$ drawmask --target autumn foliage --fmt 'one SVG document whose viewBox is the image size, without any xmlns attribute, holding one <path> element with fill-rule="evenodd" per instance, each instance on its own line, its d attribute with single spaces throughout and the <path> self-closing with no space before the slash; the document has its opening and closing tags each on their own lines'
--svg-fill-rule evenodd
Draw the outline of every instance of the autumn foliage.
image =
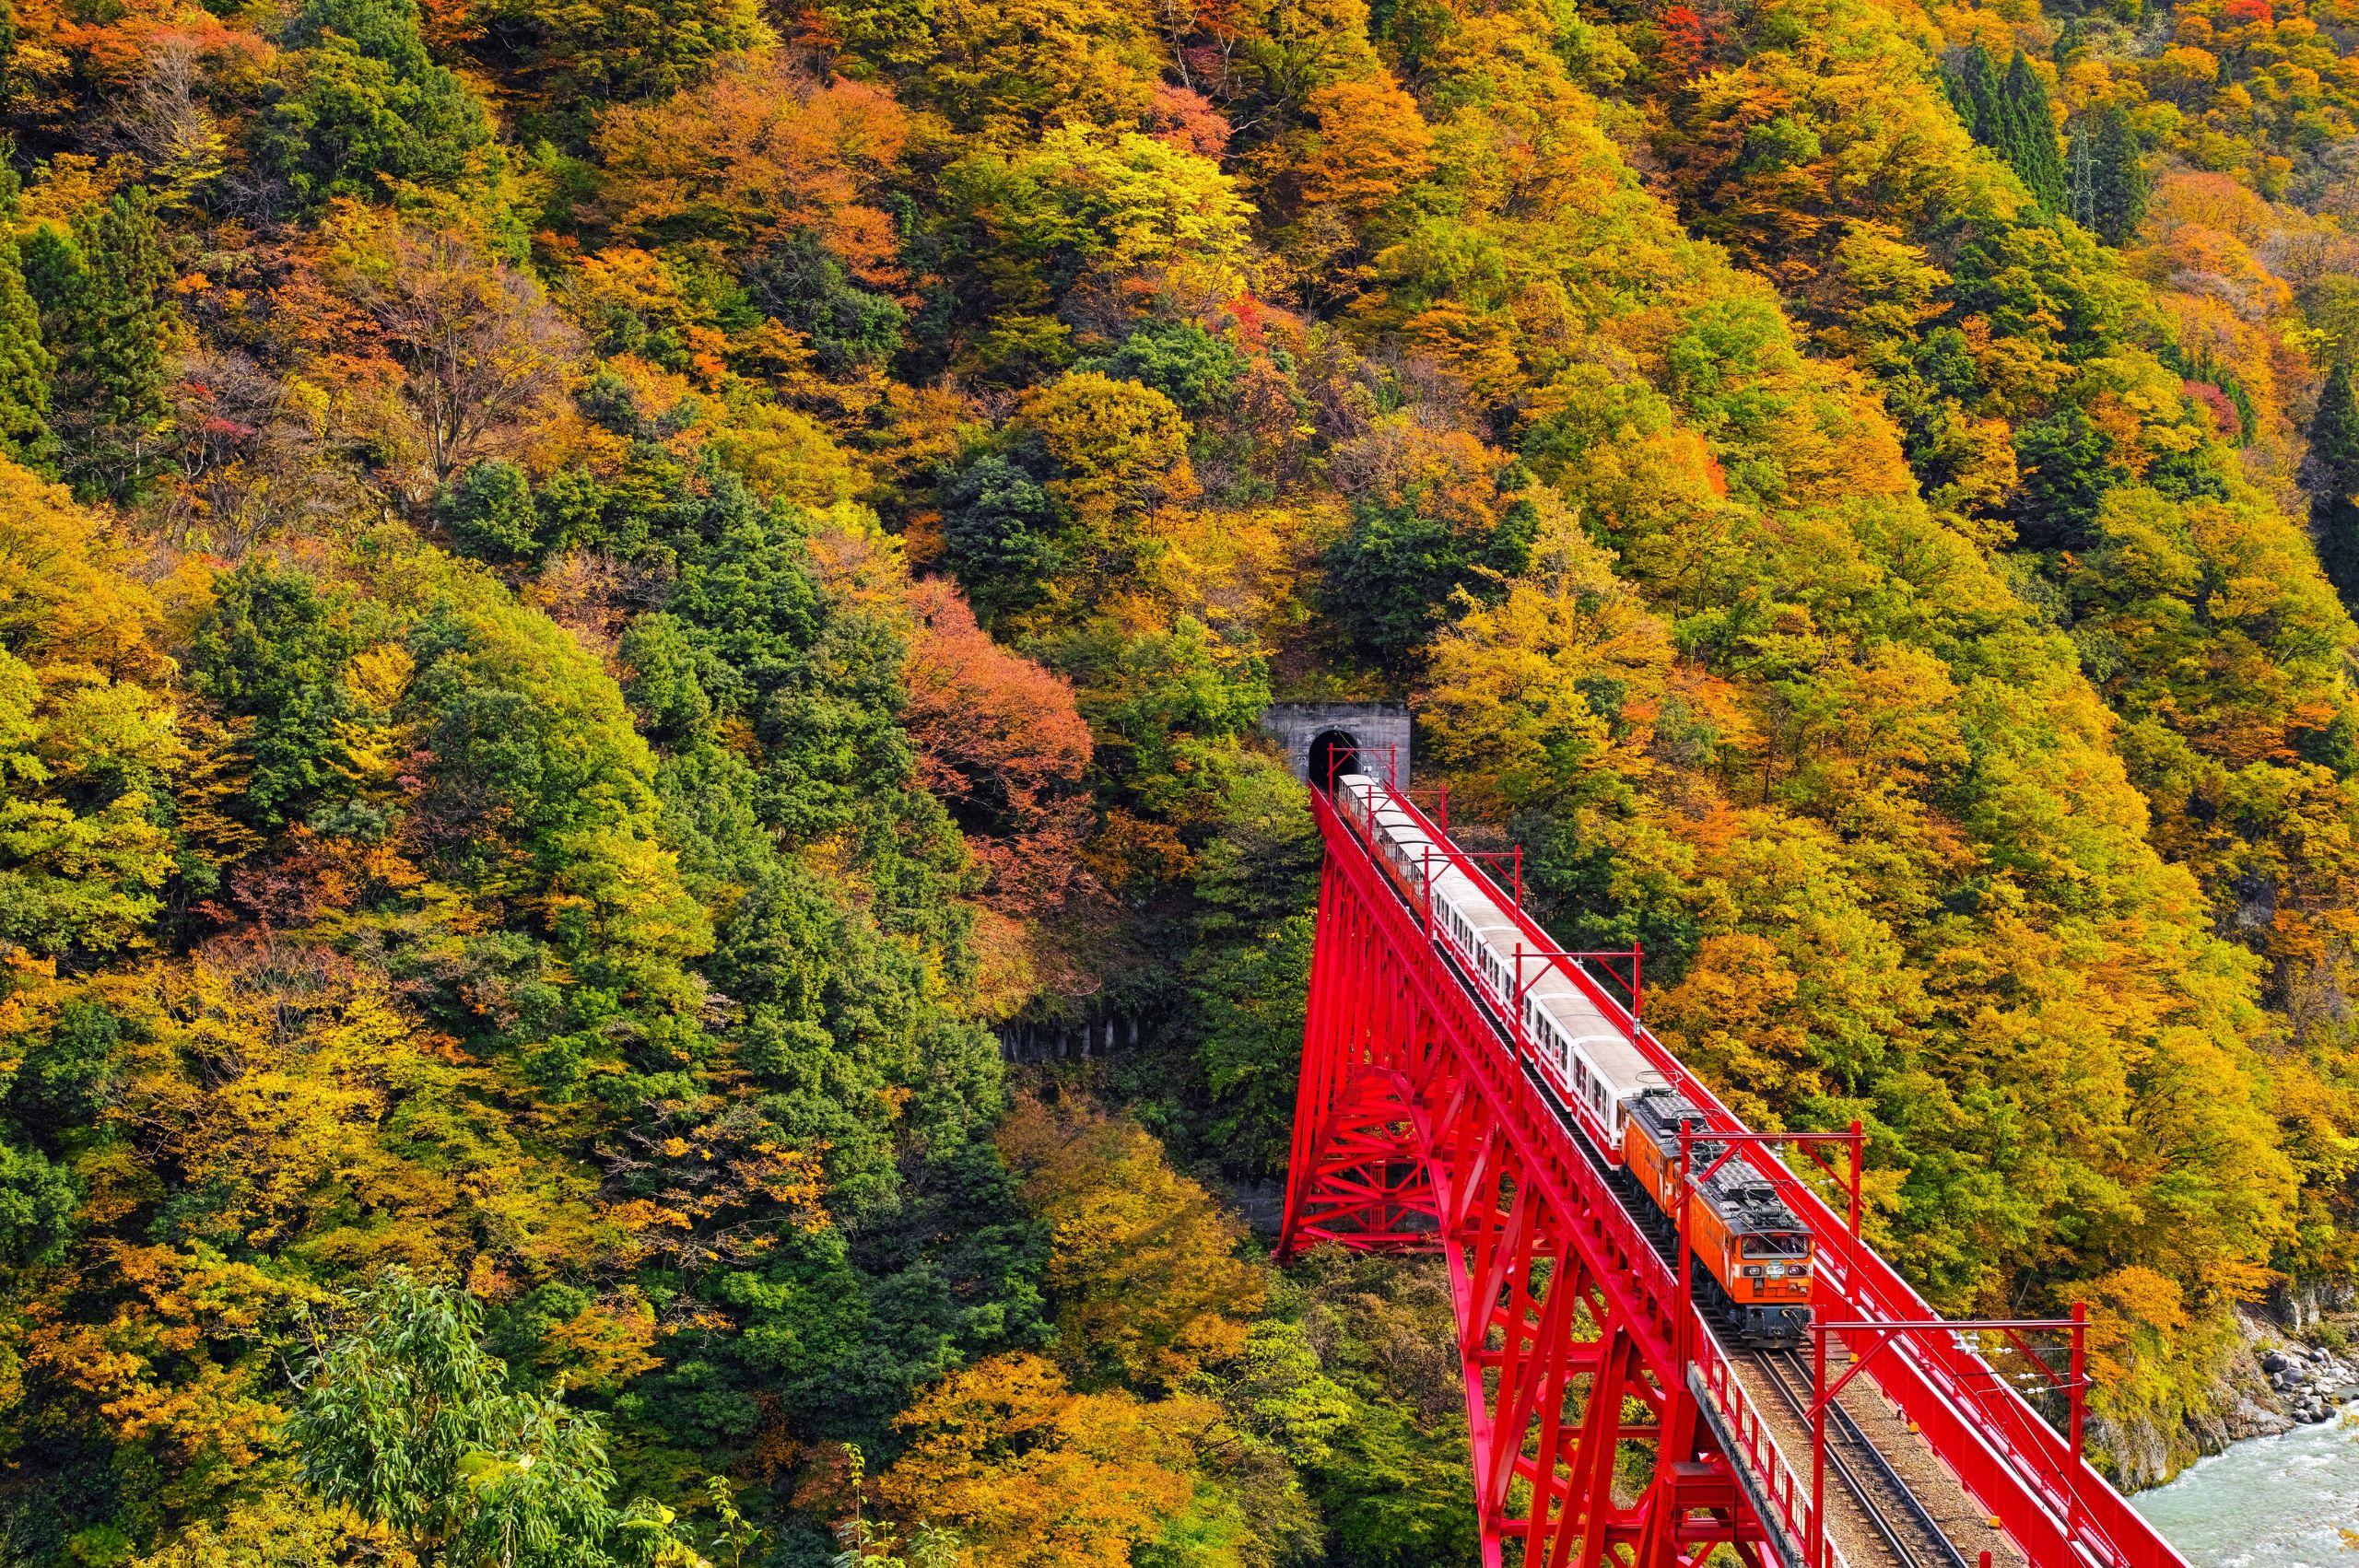
<svg viewBox="0 0 2359 1568">
<path fill-rule="evenodd" d="M 277 8 L 21 4 L 0 39 L 0 1539 L 41 1568 L 310 1567 L 427 1553 L 454 1568 L 831 1562 L 1455 1568 L 1478 1561 L 1447 1285 L 1414 1261 L 1322 1255 L 1274 1270 L 1249 1225 L 1287 1150 L 1321 848 L 1303 791 L 1257 731 L 1272 701 L 1401 700 L 1469 838 L 1520 847 L 1533 906 L 1572 947 L 1643 947 L 1655 1026 L 1761 1122 L 1867 1125 L 1871 1231 L 1944 1310 L 2095 1310 L 2094 1453 L 2126 1480 L 2158 1478 L 2231 1401 L 2238 1316 L 2339 1297 L 2359 1264 L 2352 1015 L 2359 954 L 2359 304 L 2347 163 L 2359 102 L 2341 0 L 2189 0 L 2175 6 L 1402 5 L 307 0 Z M 436 1499 L 361 1460 L 382 1412 Z"/>
</svg>

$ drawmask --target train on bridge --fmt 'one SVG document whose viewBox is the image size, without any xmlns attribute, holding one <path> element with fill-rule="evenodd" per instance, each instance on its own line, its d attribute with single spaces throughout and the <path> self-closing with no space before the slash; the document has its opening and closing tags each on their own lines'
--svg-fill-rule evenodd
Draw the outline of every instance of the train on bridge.
<svg viewBox="0 0 2359 1568">
<path fill-rule="evenodd" d="M 1468 1409 L 1470 1451 L 1485 1568 L 1698 1568 L 1728 1559 L 1759 1568 L 2182 1568 L 2187 1563 L 2083 1458 L 2087 1318 L 1945 1320 L 1860 1235 L 1861 1130 L 1755 1133 L 1641 1023 L 1640 954 L 1564 952 L 1523 906 L 1520 857 L 1512 892 L 1403 792 L 1334 751 L 1313 773 L 1312 810 L 1326 845 L 1287 1190 L 1275 1256 L 1332 1242 L 1362 1251 L 1441 1253 L 1447 1263 Z M 1844 1179 L 1814 1149 L 1849 1146 L 1848 1221 L 1768 1151 L 1801 1150 L 1839 1188 Z M 2052 1396 L 2062 1405 L 2060 1432 L 2030 1400 Z"/>
<path fill-rule="evenodd" d="M 1729 1163 L 1698 1182 L 1684 1183 L 1680 1165 L 1681 1126 L 1706 1129 L 1707 1117 L 1668 1083 L 1630 1037 L 1568 974 L 1556 954 L 1533 951 L 1514 916 L 1429 837 L 1421 822 L 1373 777 L 1350 772 L 1334 779 L 1334 803 L 1379 852 L 1380 865 L 1468 973 L 1522 1029 L 1532 1061 L 1555 1094 L 1564 1116 L 1600 1157 L 1625 1193 L 1649 1204 L 1665 1235 L 1675 1232 L 1680 1186 L 1688 1185 L 1686 1237 L 1697 1265 L 1698 1304 L 1738 1344 L 1757 1349 L 1798 1347 L 1808 1332 L 1813 1248 L 1812 1234 L 1762 1176 L 1742 1161 Z M 1723 1144 L 1702 1138 L 1690 1142 L 1690 1168 L 1704 1172 L 1722 1154 Z"/>
</svg>

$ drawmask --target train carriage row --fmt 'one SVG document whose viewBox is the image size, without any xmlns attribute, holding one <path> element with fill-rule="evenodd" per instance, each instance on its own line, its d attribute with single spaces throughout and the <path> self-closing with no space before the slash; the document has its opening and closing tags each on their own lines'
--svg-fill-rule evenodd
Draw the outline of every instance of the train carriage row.
<svg viewBox="0 0 2359 1568">
<path fill-rule="evenodd" d="M 1703 1121 L 1587 989 L 1554 958 L 1528 952 L 1523 928 L 1424 828 L 1380 781 L 1355 772 L 1334 779 L 1334 802 L 1365 836 L 1387 872 L 1506 1016 L 1519 1015 L 1541 1071 L 1626 1192 L 1644 1197 L 1666 1225 L 1673 1205 L 1680 1121 Z M 1806 1330 L 1813 1258 L 1810 1234 L 1764 1177 L 1742 1159 L 1730 1162 L 1691 1192 L 1688 1232 L 1692 1248 L 1709 1281 L 1700 1293 L 1740 1343 L 1797 1344 Z M 1723 1146 L 1701 1142 L 1691 1147 L 1696 1168 L 1707 1166 Z"/>
</svg>

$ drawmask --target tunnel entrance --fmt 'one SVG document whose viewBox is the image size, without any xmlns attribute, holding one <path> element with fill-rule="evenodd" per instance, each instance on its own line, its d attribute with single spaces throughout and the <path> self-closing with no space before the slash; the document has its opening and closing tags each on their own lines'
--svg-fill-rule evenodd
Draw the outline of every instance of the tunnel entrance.
<svg viewBox="0 0 2359 1568">
<path fill-rule="evenodd" d="M 1350 731 L 1332 728 L 1318 734 L 1311 743 L 1309 755 L 1309 780 L 1318 788 L 1332 792 L 1334 778 L 1345 772 L 1369 772 L 1367 761 L 1356 755 L 1359 742 Z"/>
<path fill-rule="evenodd" d="M 1292 702 L 1272 704 L 1261 716 L 1259 728 L 1275 745 L 1295 778 L 1324 790 L 1333 771 L 1350 770 L 1354 766 L 1399 788 L 1407 785 L 1412 770 L 1412 719 L 1403 704 L 1370 702 Z"/>
</svg>

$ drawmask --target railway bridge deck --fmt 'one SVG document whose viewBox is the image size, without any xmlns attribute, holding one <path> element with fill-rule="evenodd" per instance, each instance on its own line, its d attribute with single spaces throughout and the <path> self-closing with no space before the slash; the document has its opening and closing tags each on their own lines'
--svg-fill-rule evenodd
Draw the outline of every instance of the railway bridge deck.
<svg viewBox="0 0 2359 1568">
<path fill-rule="evenodd" d="M 1837 1549 L 1853 1568 L 1979 1568 L 1986 1551 L 1992 1568 L 2024 1568 L 2024 1557 L 1989 1521 L 1989 1517 L 1879 1388 L 1856 1381 L 1832 1406 L 1825 1527 Z M 1788 1454 L 1808 1455 L 1812 1441 L 1807 1415 L 1813 1369 L 1798 1352 L 1753 1352 L 1731 1355 L 1778 1445 Z M 1830 1355 L 1829 1371 L 1839 1374 L 1850 1358 Z"/>
<path fill-rule="evenodd" d="M 2026 1568 L 2024 1557 L 1990 1522 L 1990 1517 L 1876 1383 L 1871 1367 L 1829 1404 L 1824 1524 L 1835 1561 L 1853 1568 Z M 1716 1350 L 1740 1390 L 1737 1407 L 1754 1412 L 1792 1474 L 1802 1475 L 1813 1449 L 1810 1405 L 1818 1375 L 1808 1356 L 1795 1350 L 1747 1348 L 1706 1319 Z M 1626 1186 L 1615 1194 L 1668 1268 L 1675 1270 L 1677 1234 L 1659 1211 L 1646 1212 Z M 1603 1175 L 1608 1164 L 1534 1068 L 1526 1074 L 1546 1100 L 1566 1134 Z M 1839 1378 L 1853 1359 L 1840 1344 L 1830 1347 L 1825 1375 Z"/>
</svg>

